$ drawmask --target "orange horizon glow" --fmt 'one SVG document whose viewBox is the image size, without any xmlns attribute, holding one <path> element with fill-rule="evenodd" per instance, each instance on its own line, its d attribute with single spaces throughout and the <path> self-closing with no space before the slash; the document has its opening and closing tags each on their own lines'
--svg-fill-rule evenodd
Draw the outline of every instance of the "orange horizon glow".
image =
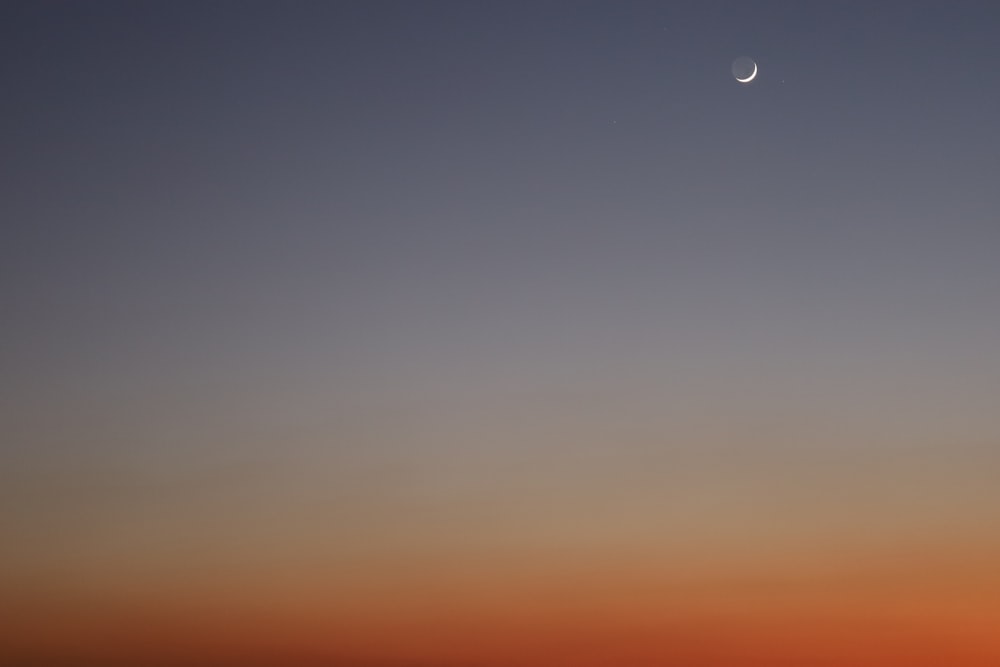
<svg viewBox="0 0 1000 667">
<path fill-rule="evenodd" d="M 478 572 L 454 572 L 447 567 L 411 573 L 383 572 L 384 580 L 356 588 L 302 589 L 293 597 L 254 596 L 253 581 L 242 591 L 205 588 L 157 600 L 122 595 L 115 605 L 107 594 L 98 598 L 16 605 L 6 600 L 0 657 L 9 665 L 43 646 L 51 664 L 252 665 L 416 665 L 500 667 L 607 667 L 624 664 L 646 667 L 749 665 L 853 665 L 872 667 L 954 664 L 975 667 L 995 664 L 1000 655 L 998 599 L 1000 582 L 990 558 L 950 559 L 902 552 L 877 567 L 843 567 L 832 561 L 793 573 L 786 568 L 737 574 L 706 571 L 670 576 L 668 563 L 602 564 L 519 572 L 496 562 Z"/>
</svg>

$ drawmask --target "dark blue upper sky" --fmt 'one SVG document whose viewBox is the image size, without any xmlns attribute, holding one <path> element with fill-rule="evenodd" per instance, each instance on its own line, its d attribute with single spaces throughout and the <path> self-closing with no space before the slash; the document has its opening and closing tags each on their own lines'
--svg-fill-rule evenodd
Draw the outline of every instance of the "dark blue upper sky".
<svg viewBox="0 0 1000 667">
<path fill-rule="evenodd" d="M 500 387 L 577 381 L 588 367 L 601 377 L 643 375 L 682 390 L 688 380 L 755 382 L 787 372 L 807 384 L 840 371 L 875 393 L 875 379 L 925 374 L 929 383 L 991 350 L 1000 318 L 1000 189 L 1000 76 L 995 61 L 1000 9 L 994 2 L 744 2 L 457 2 L 133 3 L 7 2 L 0 11 L 0 301 L 3 311 L 3 391 L 12 414 L 111 415 L 124 400 L 164 406 L 164 422 L 187 415 L 201 399 L 232 401 L 231 410 L 295 402 L 290 396 L 422 391 L 445 397 L 489 396 Z M 742 87 L 730 75 L 731 60 L 742 54 L 760 63 L 757 81 Z"/>
</svg>

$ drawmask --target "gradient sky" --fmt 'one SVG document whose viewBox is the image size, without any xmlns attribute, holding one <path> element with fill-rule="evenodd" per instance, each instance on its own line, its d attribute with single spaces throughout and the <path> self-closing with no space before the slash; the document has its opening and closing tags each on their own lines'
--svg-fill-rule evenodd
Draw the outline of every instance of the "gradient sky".
<svg viewBox="0 0 1000 667">
<path fill-rule="evenodd" d="M 992 2 L 3 2 L 0 23 L 0 664 L 294 664 L 396 667 L 994 666 L 1000 663 L 1000 111 L 1000 6 Z M 734 82 L 729 65 L 740 54 L 756 59 L 760 75 L 748 86 Z"/>
</svg>

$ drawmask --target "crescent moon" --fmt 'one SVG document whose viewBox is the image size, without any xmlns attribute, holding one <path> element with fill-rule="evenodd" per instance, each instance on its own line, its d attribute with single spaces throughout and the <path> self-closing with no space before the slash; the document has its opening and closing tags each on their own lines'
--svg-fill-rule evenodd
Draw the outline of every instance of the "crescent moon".
<svg viewBox="0 0 1000 667">
<path fill-rule="evenodd" d="M 748 83 L 752 81 L 756 77 L 758 70 L 756 63 L 754 63 L 754 69 L 752 74 L 748 77 L 744 79 L 741 79 L 737 77 L 736 81 L 743 83 Z"/>
</svg>

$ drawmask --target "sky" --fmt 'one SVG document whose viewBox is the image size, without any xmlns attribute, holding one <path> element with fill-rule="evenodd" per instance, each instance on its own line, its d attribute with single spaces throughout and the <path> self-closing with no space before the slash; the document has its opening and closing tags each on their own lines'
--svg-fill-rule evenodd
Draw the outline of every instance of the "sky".
<svg viewBox="0 0 1000 667">
<path fill-rule="evenodd" d="M 88 2 L 14 0 L 0 5 L 0 665 L 429 667 L 906 667 L 1000 664 L 1000 354 L 1000 75 L 996 54 L 1000 6 L 990 2 L 397 2 Z M 757 62 L 757 78 L 738 84 L 730 66 L 741 55 Z"/>
</svg>

